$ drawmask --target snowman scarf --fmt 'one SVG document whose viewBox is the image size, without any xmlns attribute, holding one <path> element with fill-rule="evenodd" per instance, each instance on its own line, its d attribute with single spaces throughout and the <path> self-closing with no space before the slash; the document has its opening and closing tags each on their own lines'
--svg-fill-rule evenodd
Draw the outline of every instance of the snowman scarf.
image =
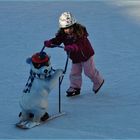
<svg viewBox="0 0 140 140">
<path fill-rule="evenodd" d="M 30 93 L 31 88 L 34 80 L 36 78 L 34 77 L 41 79 L 46 79 L 46 78 L 51 76 L 51 71 L 49 71 L 49 75 L 47 74 L 48 75 L 42 74 L 38 74 L 34 72 L 31 70 L 30 73 L 30 75 L 28 79 L 24 89 L 23 90 L 24 93 Z"/>
</svg>

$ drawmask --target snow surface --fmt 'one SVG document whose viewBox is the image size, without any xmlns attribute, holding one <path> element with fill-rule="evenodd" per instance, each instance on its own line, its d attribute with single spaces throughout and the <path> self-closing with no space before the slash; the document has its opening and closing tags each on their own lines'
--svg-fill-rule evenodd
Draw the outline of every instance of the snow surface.
<svg viewBox="0 0 140 140">
<path fill-rule="evenodd" d="M 139 41 L 140 37 L 140 0 L 101 0 L 97 1 L 66 1 L 68 2 L 60 1 L 0 1 L 0 64 L 1 68 L 0 77 L 0 92 L 0 139 L 35 139 L 101 139 L 140 139 L 140 90 L 139 86 L 140 76 L 140 45 Z M 90 80 L 83 75 L 83 83 L 81 95 L 73 98 L 68 98 L 65 96 L 65 92 L 69 85 L 70 60 L 62 85 L 62 102 L 61 107 L 67 114 L 53 121 L 51 121 L 44 125 L 26 131 L 17 129 L 14 125 L 18 120 L 18 113 L 20 112 L 19 101 L 21 94 L 23 88 L 29 75 L 29 67 L 25 62 L 26 58 L 36 52 L 40 51 L 43 46 L 44 40 L 54 36 L 58 28 L 58 16 L 65 11 L 71 11 L 80 23 L 86 26 L 90 35 L 89 38 L 95 49 L 95 62 L 97 67 L 105 78 L 105 84 L 96 96 L 92 91 L 92 84 Z M 66 54 L 61 48 L 55 48 L 53 49 L 45 49 L 51 56 L 53 68 L 62 68 L 65 66 Z M 49 97 L 49 113 L 53 113 L 58 112 L 58 87 L 55 88 Z"/>
</svg>

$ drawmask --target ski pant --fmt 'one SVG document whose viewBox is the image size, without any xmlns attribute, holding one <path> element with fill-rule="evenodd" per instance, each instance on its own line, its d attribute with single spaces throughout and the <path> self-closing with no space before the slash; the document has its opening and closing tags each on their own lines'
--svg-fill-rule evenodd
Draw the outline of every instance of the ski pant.
<svg viewBox="0 0 140 140">
<path fill-rule="evenodd" d="M 94 56 L 90 57 L 87 61 L 79 63 L 73 64 L 72 62 L 72 66 L 69 78 L 70 78 L 70 87 L 76 88 L 80 88 L 81 90 L 82 82 L 82 70 L 84 70 L 84 74 L 93 82 L 93 90 L 94 90 L 98 89 L 101 84 L 103 81 L 103 79 L 99 72 L 95 67 L 94 60 L 93 61 L 93 57 Z"/>
</svg>

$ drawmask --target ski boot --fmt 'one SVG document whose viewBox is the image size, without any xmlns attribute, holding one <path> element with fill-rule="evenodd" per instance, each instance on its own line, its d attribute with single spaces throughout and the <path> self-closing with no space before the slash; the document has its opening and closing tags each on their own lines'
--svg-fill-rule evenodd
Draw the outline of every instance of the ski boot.
<svg viewBox="0 0 140 140">
<path fill-rule="evenodd" d="M 80 88 L 74 88 L 71 87 L 66 91 L 67 95 L 66 96 L 68 97 L 75 96 L 80 94 Z"/>
<path fill-rule="evenodd" d="M 40 120 L 43 121 L 45 121 L 50 117 L 48 113 L 46 112 L 41 118 Z"/>
</svg>

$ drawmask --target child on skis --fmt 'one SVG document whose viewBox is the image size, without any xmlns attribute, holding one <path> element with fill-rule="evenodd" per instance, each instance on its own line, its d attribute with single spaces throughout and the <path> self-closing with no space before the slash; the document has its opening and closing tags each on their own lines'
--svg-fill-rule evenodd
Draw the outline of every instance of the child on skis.
<svg viewBox="0 0 140 140">
<path fill-rule="evenodd" d="M 58 31 L 55 37 L 49 40 L 44 41 L 44 46 L 48 47 L 52 47 L 55 45 L 59 45 L 62 43 L 65 45 L 64 50 L 68 53 L 70 58 L 72 61 L 72 66 L 71 71 L 69 76 L 70 82 L 70 86 L 66 92 L 68 97 L 73 96 L 80 94 L 80 92 L 82 84 L 82 70 L 84 70 L 84 74 L 93 82 L 93 90 L 95 93 L 96 94 L 104 83 L 104 80 L 95 66 L 93 57 L 94 55 L 94 51 L 87 37 L 88 37 L 88 33 L 85 27 L 82 25 L 76 22 L 76 20 L 74 16 L 69 12 L 63 12 L 59 18 L 59 25 L 60 29 Z"/>
</svg>

